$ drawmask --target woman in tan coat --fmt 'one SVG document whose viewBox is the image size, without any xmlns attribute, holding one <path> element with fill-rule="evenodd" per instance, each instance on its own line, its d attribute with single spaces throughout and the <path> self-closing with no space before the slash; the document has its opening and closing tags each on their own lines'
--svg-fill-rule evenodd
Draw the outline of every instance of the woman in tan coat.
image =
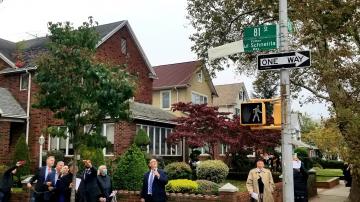
<svg viewBox="0 0 360 202">
<path fill-rule="evenodd" d="M 264 162 L 262 159 L 258 159 L 256 163 L 257 167 L 251 170 L 250 171 L 247 179 L 246 186 L 249 193 L 252 198 L 253 199 L 258 197 L 257 201 L 262 202 L 274 202 L 273 195 L 272 195 L 274 191 L 275 187 L 275 185 L 270 170 L 264 168 Z M 254 201 L 256 200 L 251 200 Z"/>
</svg>

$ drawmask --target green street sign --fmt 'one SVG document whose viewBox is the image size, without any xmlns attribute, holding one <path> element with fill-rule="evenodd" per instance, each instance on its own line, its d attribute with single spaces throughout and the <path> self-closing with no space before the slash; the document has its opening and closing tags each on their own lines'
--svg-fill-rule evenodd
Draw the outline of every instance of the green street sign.
<svg viewBox="0 0 360 202">
<path fill-rule="evenodd" d="M 244 34 L 243 41 L 244 51 L 247 52 L 262 51 L 276 49 L 278 48 L 277 31 L 277 26 L 276 24 L 272 24 L 270 25 L 265 25 L 252 27 L 248 27 L 244 29 Z"/>
</svg>

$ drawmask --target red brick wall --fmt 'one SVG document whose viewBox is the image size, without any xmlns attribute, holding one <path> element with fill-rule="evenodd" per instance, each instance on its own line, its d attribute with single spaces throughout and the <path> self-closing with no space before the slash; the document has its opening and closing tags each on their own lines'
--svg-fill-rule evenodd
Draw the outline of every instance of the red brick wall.
<svg viewBox="0 0 360 202">
<path fill-rule="evenodd" d="M 114 150 L 115 154 L 121 154 L 125 152 L 126 150 L 133 142 L 136 131 L 136 124 L 133 122 L 120 122 L 116 124 L 115 125 L 114 147 Z"/>
<path fill-rule="evenodd" d="M 10 122 L 8 122 L 0 121 L 0 140 L 1 144 L 0 151 L 0 163 L 2 164 L 6 164 L 9 160 L 9 155 L 8 155 L 10 150 L 9 146 L 10 142 Z"/>
<path fill-rule="evenodd" d="M 98 58 L 106 58 L 107 63 L 109 60 L 119 65 L 126 64 L 128 71 L 137 77 L 137 89 L 135 95 L 135 101 L 143 103 L 152 104 L 152 79 L 148 76 L 150 72 L 135 43 L 126 27 L 121 29 L 101 45 L 98 47 L 97 54 Z M 127 41 L 127 45 L 128 55 L 121 54 L 121 46 L 120 44 L 121 38 L 125 38 Z"/>
</svg>

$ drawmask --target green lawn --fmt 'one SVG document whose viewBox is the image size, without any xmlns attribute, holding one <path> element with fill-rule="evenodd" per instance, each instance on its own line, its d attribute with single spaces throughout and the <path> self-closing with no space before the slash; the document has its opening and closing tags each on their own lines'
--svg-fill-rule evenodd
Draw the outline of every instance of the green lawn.
<svg viewBox="0 0 360 202">
<path fill-rule="evenodd" d="M 317 176 L 316 179 L 317 182 L 323 182 L 331 179 L 335 177 L 323 176 Z"/>
<path fill-rule="evenodd" d="M 247 192 L 246 185 L 246 181 L 234 180 L 225 180 L 225 182 L 220 184 L 220 186 L 222 186 L 227 183 L 230 183 L 235 186 L 239 188 L 239 192 Z"/>
<path fill-rule="evenodd" d="M 339 177 L 343 176 L 342 170 L 340 169 L 317 169 L 316 171 L 316 175 L 319 176 L 337 177 Z"/>
</svg>

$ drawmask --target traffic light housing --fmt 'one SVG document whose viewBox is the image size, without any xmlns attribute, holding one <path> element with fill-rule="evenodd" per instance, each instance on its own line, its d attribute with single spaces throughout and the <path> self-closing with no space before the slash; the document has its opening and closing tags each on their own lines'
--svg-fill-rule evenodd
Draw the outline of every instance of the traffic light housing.
<svg viewBox="0 0 360 202">
<path fill-rule="evenodd" d="M 257 125 L 265 125 L 266 123 L 266 110 L 264 102 L 251 102 L 249 103 L 242 103 L 241 106 L 241 110 L 240 121 L 242 125 L 248 125 L 252 126 Z"/>
<path fill-rule="evenodd" d="M 241 104 L 241 108 L 240 121 L 241 125 L 247 126 L 251 126 L 252 129 L 281 129 L 281 102 L 279 98 L 272 99 L 253 99 L 249 101 L 251 102 Z M 261 113 L 258 112 L 258 117 L 255 115 L 253 110 L 258 107 L 259 110 L 261 108 Z"/>
</svg>

